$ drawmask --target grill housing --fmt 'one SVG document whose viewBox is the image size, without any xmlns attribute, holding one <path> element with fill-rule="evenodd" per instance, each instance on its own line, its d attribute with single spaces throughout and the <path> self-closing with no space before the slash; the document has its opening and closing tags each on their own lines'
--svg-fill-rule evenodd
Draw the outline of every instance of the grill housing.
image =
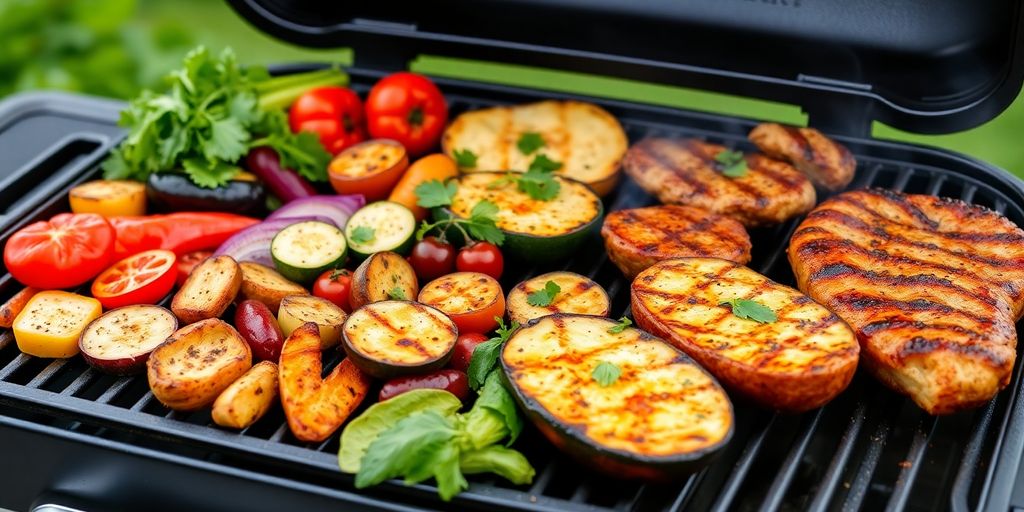
<svg viewBox="0 0 1024 512">
<path fill-rule="evenodd" d="M 142 499 L 137 506 L 179 510 L 185 503 L 201 503 L 203 507 L 266 510 L 343 503 L 352 508 L 455 508 L 471 510 L 791 510 L 802 509 L 935 510 L 1008 509 L 1024 444 L 1019 360 L 1011 384 L 990 403 L 975 411 L 942 418 L 930 417 L 905 398 L 888 390 L 861 371 L 840 398 L 818 410 L 796 416 L 774 415 L 736 401 L 736 434 L 718 459 L 706 469 L 674 485 L 646 485 L 595 475 L 558 453 L 530 427 L 517 445 L 537 468 L 535 483 L 523 489 L 495 479 L 471 477 L 471 488 L 448 506 L 438 500 L 432 485 L 405 486 L 396 481 L 356 493 L 350 477 L 337 472 L 338 435 L 321 444 L 300 443 L 291 436 L 279 407 L 241 434 L 213 427 L 208 412 L 180 413 L 167 410 L 152 397 L 144 376 L 117 378 L 91 370 L 82 359 L 42 360 L 20 354 L 9 330 L 0 331 L 0 450 L 25 463 L 1 471 L 11 477 L 0 485 L 0 507 L 25 508 L 40 491 L 60 491 L 77 497 L 89 492 L 73 485 L 74 476 L 95 467 L 145 467 L 156 464 L 160 475 L 186 480 L 155 483 L 155 477 L 121 471 L 120 476 L 143 487 L 118 490 L 117 500 Z M 954 197 L 997 210 L 1024 226 L 1024 188 L 1006 173 L 974 160 L 947 152 L 903 144 L 838 137 L 858 158 L 858 171 L 851 188 L 876 187 Z M 632 142 L 647 136 L 696 136 L 737 148 L 751 148 L 744 137 L 754 121 L 629 103 L 582 98 L 602 105 L 618 117 Z M 566 268 L 591 277 L 608 289 L 614 318 L 628 313 L 629 284 L 606 257 L 599 236 L 594 235 L 571 261 L 509 269 L 501 282 L 506 290 L 527 276 Z M 461 111 L 499 104 L 572 96 L 438 78 L 455 115 Z M 783 251 L 799 219 L 774 228 L 753 230 L 753 269 L 792 286 L 794 279 Z M 3 244 L 16 227 L 64 211 L 67 187 L 99 175 L 97 166 L 87 168 L 0 237 Z M 607 211 L 656 203 L 626 177 L 617 192 L 606 200 Z M 365 91 L 381 73 L 351 70 L 355 88 Z M 0 276 L 0 301 L 20 289 L 10 275 Z M 40 489 L 32 488 L 29 472 L 53 477 Z M 210 495 L 227 488 L 246 491 L 232 500 Z M 32 462 L 40 449 L 49 465 Z M 174 494 L 168 484 L 197 492 Z M 151 500 L 163 493 L 176 501 L 172 503 Z M 330 367 L 342 354 L 331 352 Z M 154 489 L 148 500 L 142 489 Z"/>
</svg>

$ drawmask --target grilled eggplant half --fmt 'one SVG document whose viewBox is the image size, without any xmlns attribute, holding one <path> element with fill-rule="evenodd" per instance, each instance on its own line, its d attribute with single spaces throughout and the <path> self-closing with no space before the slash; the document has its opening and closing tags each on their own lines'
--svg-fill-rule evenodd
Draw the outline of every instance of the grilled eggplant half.
<svg viewBox="0 0 1024 512">
<path fill-rule="evenodd" d="M 368 304 L 354 311 L 347 319 L 342 330 L 343 347 L 354 364 L 367 374 L 382 379 L 405 375 L 426 373 L 444 366 L 450 358 L 459 333 L 454 322 L 442 312 L 430 306 L 410 301 L 387 300 Z"/>
<path fill-rule="evenodd" d="M 617 328 L 617 322 L 603 317 L 568 314 L 556 314 L 536 319 L 516 331 L 502 349 L 501 364 L 514 396 L 523 411 L 551 442 L 586 465 L 615 476 L 660 481 L 672 480 L 705 466 L 726 444 L 732 435 L 734 420 L 732 403 L 715 379 L 691 359 L 661 339 L 635 328 Z"/>
<path fill-rule="evenodd" d="M 819 407 L 832 399 L 847 387 L 856 370 L 859 348 L 853 332 L 839 317 L 796 290 L 776 283 L 748 268 L 725 260 L 709 258 L 682 258 L 660 262 L 638 275 L 631 287 L 632 312 L 639 326 L 669 341 L 703 365 L 728 388 L 767 408 L 789 412 L 800 412 Z"/>
</svg>

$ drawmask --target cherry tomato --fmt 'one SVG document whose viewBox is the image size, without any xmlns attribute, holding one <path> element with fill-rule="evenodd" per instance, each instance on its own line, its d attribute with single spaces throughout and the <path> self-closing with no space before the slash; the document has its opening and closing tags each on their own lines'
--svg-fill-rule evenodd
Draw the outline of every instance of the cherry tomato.
<svg viewBox="0 0 1024 512">
<path fill-rule="evenodd" d="M 312 292 L 314 296 L 320 297 L 328 300 L 338 306 L 348 314 L 352 311 L 350 300 L 351 282 L 352 280 L 350 271 L 343 269 L 338 269 L 334 270 L 329 270 L 320 275 L 313 285 Z"/>
<path fill-rule="evenodd" d="M 87 282 L 108 267 L 113 259 L 115 232 L 110 223 L 98 214 L 65 214 L 56 215 L 48 221 L 36 222 L 23 228 L 10 237 L 4 249 L 4 262 L 8 271 L 22 284 L 41 289 L 57 289 L 73 287 Z"/>
<path fill-rule="evenodd" d="M 458 271 L 471 272 L 478 272 L 486 274 L 499 280 L 504 269 L 503 256 L 499 248 L 493 244 L 486 242 L 478 241 L 464 247 L 458 253 L 455 264 Z"/>
<path fill-rule="evenodd" d="M 97 276 L 91 287 L 91 293 L 107 310 L 130 305 L 147 304 L 154 304 L 158 302 L 170 292 L 174 285 L 177 274 L 175 266 L 177 256 L 171 251 L 158 249 L 143 252 L 121 260 Z"/>
<path fill-rule="evenodd" d="M 176 265 L 177 271 L 176 283 L 179 287 L 183 285 L 185 281 L 194 268 L 212 255 L 212 251 L 194 251 L 181 256 L 178 260 Z"/>
<path fill-rule="evenodd" d="M 421 75 L 408 72 L 399 72 L 381 79 L 371 90 L 366 101 L 366 113 L 369 133 L 375 138 L 389 138 L 401 142 L 412 156 L 419 156 L 436 147 L 446 123 L 448 114 L 446 101 L 440 91 L 432 81 Z"/>
<path fill-rule="evenodd" d="M 289 110 L 289 119 L 291 130 L 296 133 L 302 131 L 312 132 L 318 135 L 323 146 L 332 154 L 336 154 L 348 147 L 366 139 L 362 102 L 353 90 L 342 87 L 331 86 L 311 89 L 298 98 Z"/>
<path fill-rule="evenodd" d="M 455 263 L 455 250 L 451 245 L 432 236 L 428 236 L 414 245 L 408 259 L 418 276 L 423 280 L 432 280 L 438 277 L 451 273 Z"/>
<path fill-rule="evenodd" d="M 468 371 L 473 352 L 478 345 L 488 340 L 488 337 L 479 333 L 461 333 L 458 337 L 449 362 L 448 366 L 453 369 L 464 372 Z"/>
</svg>

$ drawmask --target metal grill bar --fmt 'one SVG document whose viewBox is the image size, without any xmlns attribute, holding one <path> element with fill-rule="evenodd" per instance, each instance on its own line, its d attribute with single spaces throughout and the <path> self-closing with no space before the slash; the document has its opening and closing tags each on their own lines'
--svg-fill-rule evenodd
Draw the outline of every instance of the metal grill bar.
<svg viewBox="0 0 1024 512">
<path fill-rule="evenodd" d="M 774 480 L 760 509 L 764 512 L 777 510 L 781 505 L 786 492 L 799 466 L 800 461 L 817 429 L 824 412 L 828 406 L 816 410 L 811 420 L 798 439 L 782 464 L 778 477 Z"/>
<path fill-rule="evenodd" d="M 711 509 L 716 512 L 723 512 L 729 509 L 735 496 L 758 454 L 762 448 L 768 434 L 776 420 L 777 416 L 772 416 L 766 425 L 751 438 L 735 467 L 731 476 L 724 486 L 717 501 Z"/>
</svg>

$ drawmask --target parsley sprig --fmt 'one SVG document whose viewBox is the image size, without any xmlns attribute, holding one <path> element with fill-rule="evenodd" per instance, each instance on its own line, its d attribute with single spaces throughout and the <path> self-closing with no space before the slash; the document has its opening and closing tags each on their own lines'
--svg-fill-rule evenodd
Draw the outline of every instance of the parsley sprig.
<svg viewBox="0 0 1024 512">
<path fill-rule="evenodd" d="M 545 283 L 544 288 L 535 291 L 527 295 L 527 303 L 536 307 L 548 307 L 553 301 L 556 296 L 561 290 L 558 284 L 550 280 Z"/>
<path fill-rule="evenodd" d="M 489 373 L 496 367 L 501 348 L 511 335 L 520 325 L 513 321 L 507 328 L 502 318 L 494 317 L 499 326 L 495 336 L 476 346 L 472 354 L 467 372 L 469 379 L 469 384 L 472 389 L 477 390 L 483 385 Z"/>
<path fill-rule="evenodd" d="M 747 164 L 744 155 L 741 151 L 724 150 L 715 155 L 715 161 L 724 176 L 732 178 L 737 178 L 745 176 L 748 170 Z"/>
<path fill-rule="evenodd" d="M 618 334 L 623 332 L 627 328 L 632 325 L 632 321 L 628 317 L 623 316 L 616 325 L 608 329 L 608 333 L 614 334 Z"/>
<path fill-rule="evenodd" d="M 477 165 L 478 155 L 468 149 L 454 149 L 453 154 L 454 159 L 458 167 L 463 168 L 475 168 Z"/>
<path fill-rule="evenodd" d="M 726 305 L 730 306 L 733 314 L 742 319 L 749 319 L 761 323 L 771 323 L 777 321 L 777 315 L 772 309 L 765 305 L 753 300 L 739 298 L 735 298 L 721 303 L 721 305 Z"/>
<path fill-rule="evenodd" d="M 359 226 L 354 228 L 350 238 L 352 242 L 363 244 L 373 241 L 375 238 L 375 229 L 368 226 Z"/>
<path fill-rule="evenodd" d="M 549 159 L 545 154 L 538 154 L 532 161 L 527 171 L 519 174 L 510 172 L 503 177 L 489 184 L 487 188 L 494 189 L 514 182 L 517 186 L 518 190 L 537 200 L 548 201 L 556 198 L 560 190 L 560 183 L 554 178 L 553 173 L 562 168 L 563 163 Z"/>
<path fill-rule="evenodd" d="M 608 387 L 617 381 L 621 375 L 621 369 L 613 363 L 606 361 L 600 361 L 595 367 L 592 373 L 592 378 L 602 387 Z"/>
<path fill-rule="evenodd" d="M 404 289 L 399 285 L 397 284 L 388 291 L 388 295 L 389 299 L 394 300 L 410 300 L 406 294 Z"/>
<path fill-rule="evenodd" d="M 445 218 L 432 223 L 423 221 L 416 233 L 416 239 L 421 240 L 429 231 L 439 228 L 440 233 L 439 237 L 443 242 L 445 233 L 452 227 L 460 231 L 466 240 L 482 240 L 500 246 L 504 241 L 504 233 L 496 226 L 498 207 L 494 203 L 486 200 L 481 200 L 472 207 L 468 218 L 463 218 L 450 214 Z M 417 205 L 427 208 L 435 208 L 451 205 L 457 190 L 457 185 L 453 180 L 443 184 L 440 180 L 430 180 L 418 185 L 414 190 L 417 196 Z"/>
<path fill-rule="evenodd" d="M 545 142 L 540 133 L 534 132 L 523 132 L 520 136 L 517 142 L 517 147 L 523 154 L 528 155 L 535 152 L 546 145 Z"/>
</svg>

